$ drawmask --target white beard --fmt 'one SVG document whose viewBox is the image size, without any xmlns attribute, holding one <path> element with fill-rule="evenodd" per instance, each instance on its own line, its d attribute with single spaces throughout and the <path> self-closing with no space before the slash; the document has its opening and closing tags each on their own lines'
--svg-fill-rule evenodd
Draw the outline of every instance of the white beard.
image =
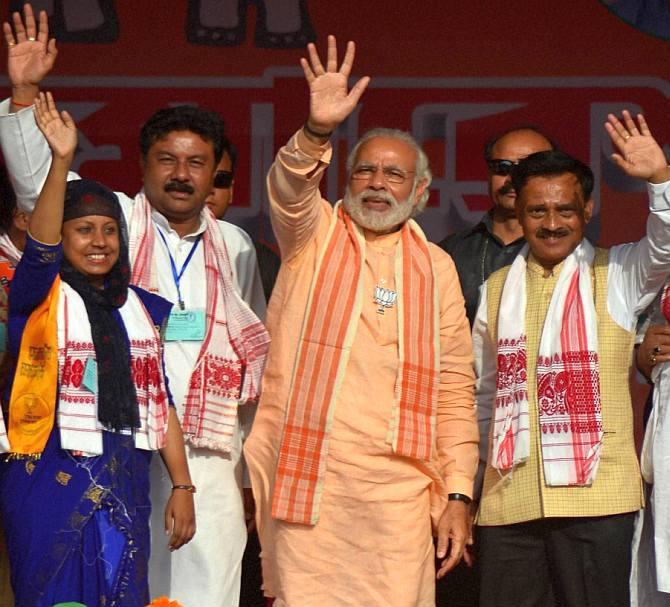
<svg viewBox="0 0 670 607">
<path fill-rule="evenodd" d="M 372 232 L 382 234 L 391 232 L 402 225 L 412 216 L 414 209 L 413 201 L 416 187 L 416 183 L 407 198 L 400 202 L 388 192 L 369 189 L 364 190 L 356 195 L 352 195 L 348 185 L 343 199 L 343 206 L 354 222 L 361 227 Z M 374 197 L 382 199 L 389 203 L 390 210 L 381 212 L 366 208 L 362 200 L 367 197 Z"/>
</svg>

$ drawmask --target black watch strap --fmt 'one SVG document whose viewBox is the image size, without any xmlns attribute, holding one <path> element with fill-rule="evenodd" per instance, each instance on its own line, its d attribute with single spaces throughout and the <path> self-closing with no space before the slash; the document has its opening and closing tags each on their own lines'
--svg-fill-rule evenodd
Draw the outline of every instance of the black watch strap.
<svg viewBox="0 0 670 607">
<path fill-rule="evenodd" d="M 471 498 L 464 494 L 458 493 L 452 493 L 448 494 L 448 500 L 451 501 L 461 501 L 468 505 L 472 502 Z"/>
</svg>

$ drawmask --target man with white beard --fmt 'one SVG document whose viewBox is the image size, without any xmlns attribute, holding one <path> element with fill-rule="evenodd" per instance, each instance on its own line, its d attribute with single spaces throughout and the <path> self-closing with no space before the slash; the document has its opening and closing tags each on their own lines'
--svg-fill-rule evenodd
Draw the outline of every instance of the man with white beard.
<svg viewBox="0 0 670 607">
<path fill-rule="evenodd" d="M 426 155 L 407 132 L 380 128 L 365 134 L 350 153 L 345 200 L 333 208 L 319 193 L 319 184 L 333 152 L 329 140 L 334 129 L 353 111 L 369 80 L 363 77 L 350 91 L 347 85 L 355 51 L 351 42 L 338 70 L 335 38 L 329 36 L 327 64 L 324 68 L 312 44 L 302 64 L 310 90 L 310 114 L 305 124 L 279 152 L 268 177 L 271 217 L 283 260 L 268 311 L 267 324 L 272 340 L 258 412 L 245 448 L 256 503 L 266 596 L 276 597 L 275 605 L 362 605 L 433 606 L 435 602 L 435 567 L 431 525 L 438 537 L 439 578 L 459 562 L 469 535 L 468 510 L 477 463 L 478 434 L 473 403 L 472 349 L 462 295 L 452 260 L 440 248 L 427 242 L 419 226 L 409 218 L 425 206 L 431 177 Z"/>
</svg>

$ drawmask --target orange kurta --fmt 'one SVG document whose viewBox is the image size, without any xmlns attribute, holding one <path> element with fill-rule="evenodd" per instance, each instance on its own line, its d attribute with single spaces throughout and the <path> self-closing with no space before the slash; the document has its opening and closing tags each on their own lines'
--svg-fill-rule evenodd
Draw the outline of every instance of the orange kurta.
<svg viewBox="0 0 670 607">
<path fill-rule="evenodd" d="M 326 240 L 332 209 L 319 195 L 318 184 L 330 157 L 330 146 L 316 146 L 298 133 L 280 152 L 268 178 L 273 223 L 282 254 L 282 265 L 268 312 L 268 326 L 273 340 L 263 383 L 263 394 L 245 452 L 257 504 L 266 595 L 277 597 L 277 605 L 295 607 L 357 605 L 434 605 L 434 560 L 431 527 L 443 511 L 449 491 L 470 495 L 478 458 L 477 445 L 478 438 L 473 401 L 472 349 L 462 296 L 453 262 L 439 247 L 429 245 L 436 272 L 439 301 L 441 365 L 435 445 L 432 460 L 423 462 L 395 455 L 387 441 L 398 368 L 397 307 L 392 307 L 380 315 L 372 298 L 376 285 L 395 290 L 395 250 L 400 234 L 367 237 L 364 273 L 364 302 L 345 375 L 337 398 L 328 444 L 326 472 L 323 480 L 318 522 L 312 526 L 285 523 L 271 518 L 272 491 L 291 377 L 310 288 L 319 255 Z"/>
</svg>

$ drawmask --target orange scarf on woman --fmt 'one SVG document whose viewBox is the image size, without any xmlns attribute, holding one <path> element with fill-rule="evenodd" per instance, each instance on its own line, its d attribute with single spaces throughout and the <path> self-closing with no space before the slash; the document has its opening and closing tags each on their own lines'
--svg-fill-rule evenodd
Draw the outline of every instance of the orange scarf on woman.
<svg viewBox="0 0 670 607">
<path fill-rule="evenodd" d="M 37 456 L 43 451 L 54 424 L 58 375 L 57 321 L 60 279 L 57 275 L 47 296 L 31 314 L 26 324 L 21 340 L 15 375 L 10 398 L 8 436 L 12 453 L 27 456 Z"/>
</svg>

